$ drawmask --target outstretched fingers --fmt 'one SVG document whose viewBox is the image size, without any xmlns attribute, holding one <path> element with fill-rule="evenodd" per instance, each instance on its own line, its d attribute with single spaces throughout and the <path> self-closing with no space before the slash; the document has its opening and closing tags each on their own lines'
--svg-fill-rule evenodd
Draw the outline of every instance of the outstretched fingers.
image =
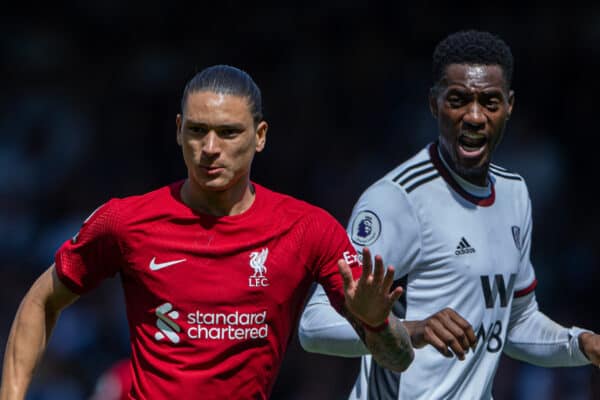
<svg viewBox="0 0 600 400">
<path fill-rule="evenodd" d="M 370 277 L 371 277 L 373 267 L 372 266 L 372 260 L 370 250 L 366 247 L 364 247 L 362 251 L 362 271 L 361 278 L 359 278 L 365 282 L 368 282 Z"/>
<path fill-rule="evenodd" d="M 345 260 L 341 259 L 338 262 L 338 268 L 342 276 L 344 288 L 345 292 L 347 293 L 354 287 L 355 283 L 353 275 L 350 267 Z"/>
<path fill-rule="evenodd" d="M 354 281 L 349 267 L 342 259 L 337 263 L 343 276 L 346 295 L 346 305 L 350 311 L 354 313 L 356 317 L 365 323 L 372 326 L 378 326 L 385 321 L 391 311 L 393 303 L 401 296 L 403 292 L 401 288 L 397 288 L 390 292 L 393 283 L 394 275 L 394 270 L 391 266 L 386 270 L 382 257 L 378 255 L 373 258 L 369 249 L 365 247 L 362 253 L 363 270 L 358 281 Z"/>
<path fill-rule="evenodd" d="M 376 255 L 374 259 L 375 260 L 375 264 L 373 272 L 373 285 L 378 286 L 382 284 L 384 278 L 385 270 L 385 269 L 382 257 L 380 255 Z"/>
<path fill-rule="evenodd" d="M 382 289 L 385 293 L 389 293 L 394 282 L 395 271 L 393 267 L 394 266 L 389 265 L 387 269 L 384 276 L 382 285 Z"/>
<path fill-rule="evenodd" d="M 384 293 L 389 293 L 389 301 L 390 307 L 393 307 L 394 302 L 395 302 L 401 297 L 404 292 L 404 290 L 400 285 L 393 290 L 391 290 L 393 283 L 394 283 L 395 271 L 393 266 L 389 265 L 386 271 L 383 283 L 382 289 Z"/>
</svg>

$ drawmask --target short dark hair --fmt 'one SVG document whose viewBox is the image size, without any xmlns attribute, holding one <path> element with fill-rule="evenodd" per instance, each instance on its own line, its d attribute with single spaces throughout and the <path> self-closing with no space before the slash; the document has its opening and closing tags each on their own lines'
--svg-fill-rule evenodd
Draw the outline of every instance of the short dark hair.
<svg viewBox="0 0 600 400">
<path fill-rule="evenodd" d="M 466 30 L 453 33 L 449 35 L 437 44 L 433 53 L 432 71 L 433 73 L 433 83 L 436 87 L 444 75 L 447 66 L 451 64 L 466 64 L 499 65 L 502 69 L 504 78 L 509 89 L 511 85 L 514 62 L 510 47 L 499 37 L 488 32 L 472 30 Z"/>
<path fill-rule="evenodd" d="M 261 92 L 257 85 L 248 73 L 238 68 L 227 65 L 216 65 L 205 68 L 195 75 L 185 86 L 181 102 L 181 113 L 185 110 L 187 99 L 190 93 L 202 91 L 208 91 L 221 94 L 225 94 L 238 96 L 246 98 L 255 124 L 259 123 L 263 119 L 262 108 L 262 101 Z"/>
</svg>

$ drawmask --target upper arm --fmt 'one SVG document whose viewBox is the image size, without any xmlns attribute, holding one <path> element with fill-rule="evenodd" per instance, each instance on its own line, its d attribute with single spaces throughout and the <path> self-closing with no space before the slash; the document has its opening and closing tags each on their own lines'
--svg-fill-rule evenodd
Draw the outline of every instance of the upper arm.
<svg viewBox="0 0 600 400">
<path fill-rule="evenodd" d="M 86 293 L 99 285 L 101 281 L 115 275 L 122 266 L 125 252 L 123 247 L 124 227 L 121 207 L 118 199 L 114 199 L 97 208 L 84 222 L 78 233 L 71 239 L 66 241 L 57 251 L 55 255 L 55 269 L 61 282 L 73 292 L 80 294 Z"/>
<path fill-rule="evenodd" d="M 538 310 L 538 306 L 534 291 L 523 296 L 517 297 L 514 298 L 511 307 L 508 329 L 508 335 L 510 335 L 511 330 L 520 325 L 524 323 Z"/>
<path fill-rule="evenodd" d="M 521 253 L 520 256 L 519 267 L 516 281 L 514 294 L 515 298 L 526 296 L 534 290 L 537 284 L 534 269 L 530 257 L 531 247 L 532 225 L 531 201 L 528 194 L 526 185 L 521 196 L 521 201 L 524 206 L 524 219 L 521 227 L 512 226 L 515 243 L 517 243 Z"/>
<path fill-rule="evenodd" d="M 414 208 L 403 189 L 392 182 L 384 180 L 380 180 L 365 191 L 356 204 L 348 224 L 347 231 L 353 244 L 358 252 L 362 252 L 362 247 L 369 247 L 373 255 L 381 255 L 386 265 L 393 265 L 396 271 L 396 278 L 407 274 L 418 264 L 422 245 L 421 232 L 421 226 Z"/>
<path fill-rule="evenodd" d="M 79 296 L 62 283 L 58 276 L 55 267 L 53 263 L 45 272 L 41 274 L 32 286 L 26 296 L 27 299 L 38 304 L 43 307 L 46 311 L 56 313 L 75 301 Z"/>
</svg>

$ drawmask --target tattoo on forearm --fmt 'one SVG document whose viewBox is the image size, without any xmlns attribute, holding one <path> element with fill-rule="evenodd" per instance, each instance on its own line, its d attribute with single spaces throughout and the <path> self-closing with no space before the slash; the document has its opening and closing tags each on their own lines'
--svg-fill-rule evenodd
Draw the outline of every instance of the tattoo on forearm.
<svg viewBox="0 0 600 400">
<path fill-rule="evenodd" d="M 342 311 L 343 316 L 345 317 L 357 333 L 360 338 L 366 346 L 365 330 L 360 322 L 350 313 L 344 308 Z"/>
<path fill-rule="evenodd" d="M 385 329 L 378 333 L 366 332 L 365 336 L 366 338 L 365 344 L 378 364 L 386 368 L 396 371 L 404 371 L 410 364 L 414 357 L 414 352 L 412 348 L 410 337 L 408 333 L 400 321 L 396 318 L 390 317 L 389 322 L 389 326 Z"/>
<path fill-rule="evenodd" d="M 372 332 L 365 330 L 361 322 L 347 311 L 343 310 L 343 314 L 353 327 L 363 342 L 379 365 L 397 372 L 404 371 L 410 364 L 414 357 L 414 353 L 409 335 L 403 324 L 397 318 L 390 316 L 389 321 L 389 326 L 379 332 Z"/>
</svg>

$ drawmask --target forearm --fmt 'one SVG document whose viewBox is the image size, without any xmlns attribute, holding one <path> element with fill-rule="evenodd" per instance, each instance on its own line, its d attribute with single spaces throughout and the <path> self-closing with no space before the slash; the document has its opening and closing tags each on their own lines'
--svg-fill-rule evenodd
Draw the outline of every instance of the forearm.
<svg viewBox="0 0 600 400">
<path fill-rule="evenodd" d="M 298 334 L 300 343 L 305 351 L 343 357 L 357 357 L 370 353 L 357 333 L 345 318 L 338 313 L 330 304 L 321 288 L 319 288 L 305 309 L 303 313 L 300 321 Z"/>
<path fill-rule="evenodd" d="M 36 281 L 25 296 L 18 309 L 8 339 L 5 352 L 0 393 L 0 400 L 20 400 L 24 398 L 35 368 L 43 353 L 55 324 L 62 309 L 76 300 L 78 296 L 67 289 L 59 280 L 52 265 Z"/>
<path fill-rule="evenodd" d="M 354 328 L 363 341 L 367 349 L 380 366 L 396 372 L 402 372 L 407 369 L 414 359 L 414 351 L 412 347 L 411 340 L 408 332 L 400 320 L 392 316 L 388 318 L 389 324 L 384 328 L 376 331 L 365 328 L 365 326 L 353 316 L 347 316 L 348 320 Z"/>
<path fill-rule="evenodd" d="M 513 300 L 511 315 L 504 352 L 510 357 L 541 366 L 550 367 L 557 367 L 576 366 L 588 364 L 588 360 L 581 350 L 579 344 L 579 336 L 582 331 L 577 328 L 567 328 L 558 324 L 539 311 L 534 293 L 527 296 Z"/>
<path fill-rule="evenodd" d="M 345 304 L 340 311 L 353 326 L 378 364 L 383 367 L 396 372 L 401 372 L 407 369 L 414 357 L 410 336 L 401 322 L 391 315 L 392 306 L 399 299 L 404 290 L 400 286 L 392 288 L 394 277 L 394 267 L 384 268 L 383 259 L 379 256 L 374 256 L 374 267 L 370 251 L 366 246 L 362 251 L 362 269 L 360 278 L 355 281 L 350 269 L 344 260 L 339 260 L 338 265 L 344 281 Z"/>
<path fill-rule="evenodd" d="M 537 311 L 527 319 L 527 321 L 513 328 L 507 335 L 507 341 L 504 352 L 511 357 L 540 366 L 549 367 L 556 367 L 579 366 L 589 364 L 589 361 L 581 351 L 579 345 L 579 335 L 581 331 L 576 328 L 566 328 L 551 320 L 541 312 Z"/>
<path fill-rule="evenodd" d="M 58 316 L 58 313 L 46 312 L 44 305 L 26 296 L 19 307 L 8 338 L 5 354 L 2 378 L 2 386 L 0 390 L 0 400 L 15 400 L 24 398 L 35 368 L 42 355 Z"/>
</svg>

